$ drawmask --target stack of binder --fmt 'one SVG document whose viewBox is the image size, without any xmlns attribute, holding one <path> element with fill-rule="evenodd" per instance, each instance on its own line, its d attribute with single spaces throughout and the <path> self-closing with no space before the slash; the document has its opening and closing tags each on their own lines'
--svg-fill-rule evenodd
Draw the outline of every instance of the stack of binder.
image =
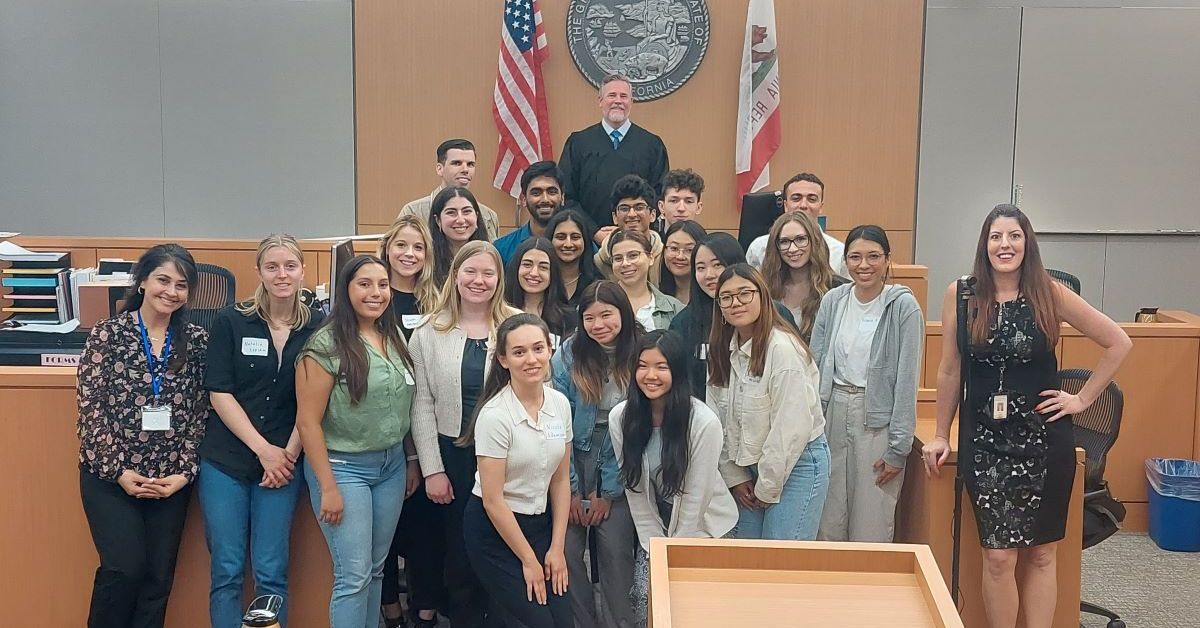
<svg viewBox="0 0 1200 628">
<path fill-rule="evenodd" d="M 5 305 L 0 310 L 6 315 L 1 318 L 8 318 L 25 323 L 65 323 L 75 318 L 74 299 L 71 281 L 70 254 L 63 252 L 32 252 L 19 254 L 0 254 L 0 261 L 5 267 L 0 270 L 0 284 L 5 292 L 2 297 Z"/>
</svg>

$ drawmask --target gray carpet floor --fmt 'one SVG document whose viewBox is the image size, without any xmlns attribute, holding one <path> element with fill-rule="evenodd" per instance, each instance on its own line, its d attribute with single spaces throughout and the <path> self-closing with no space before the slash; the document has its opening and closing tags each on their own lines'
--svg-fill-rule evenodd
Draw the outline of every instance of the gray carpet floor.
<svg viewBox="0 0 1200 628">
<path fill-rule="evenodd" d="M 1082 599 L 1117 612 L 1130 628 L 1200 628 L 1200 553 L 1179 553 L 1160 550 L 1146 534 L 1119 533 L 1083 553 L 1082 578 Z M 1099 616 L 1082 615 L 1080 625 L 1089 628 L 1105 628 L 1107 620 Z"/>
</svg>

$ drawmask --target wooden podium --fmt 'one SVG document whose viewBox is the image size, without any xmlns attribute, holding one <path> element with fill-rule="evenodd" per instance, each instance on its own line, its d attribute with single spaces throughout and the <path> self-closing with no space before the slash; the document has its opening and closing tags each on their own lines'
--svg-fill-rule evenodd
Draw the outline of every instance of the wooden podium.
<svg viewBox="0 0 1200 628">
<path fill-rule="evenodd" d="M 662 538 L 653 538 L 650 545 L 649 625 L 653 628 L 702 628 L 710 626 L 811 626 L 916 628 L 920 627 L 959 628 L 963 627 L 930 549 L 923 545 Z"/>
</svg>

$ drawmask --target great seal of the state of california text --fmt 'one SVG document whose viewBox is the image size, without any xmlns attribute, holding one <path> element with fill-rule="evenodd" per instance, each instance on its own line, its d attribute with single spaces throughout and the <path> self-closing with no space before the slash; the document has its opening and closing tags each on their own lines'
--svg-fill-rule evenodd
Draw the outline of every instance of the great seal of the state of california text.
<svg viewBox="0 0 1200 628">
<path fill-rule="evenodd" d="M 621 74 L 630 79 L 633 101 L 649 101 L 668 95 L 683 85 L 697 70 L 707 50 L 710 34 L 709 13 L 705 0 L 571 0 L 567 20 L 567 41 L 575 64 L 588 81 L 597 86 L 606 75 Z"/>
</svg>

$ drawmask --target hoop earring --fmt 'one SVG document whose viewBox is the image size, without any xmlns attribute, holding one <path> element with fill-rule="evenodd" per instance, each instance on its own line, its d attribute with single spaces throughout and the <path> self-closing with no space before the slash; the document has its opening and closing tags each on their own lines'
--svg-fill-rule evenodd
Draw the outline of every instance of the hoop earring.
<svg viewBox="0 0 1200 628">
<path fill-rule="evenodd" d="M 140 286 L 139 286 L 137 290 L 138 294 L 143 295 L 144 295 L 144 287 Z"/>
</svg>

